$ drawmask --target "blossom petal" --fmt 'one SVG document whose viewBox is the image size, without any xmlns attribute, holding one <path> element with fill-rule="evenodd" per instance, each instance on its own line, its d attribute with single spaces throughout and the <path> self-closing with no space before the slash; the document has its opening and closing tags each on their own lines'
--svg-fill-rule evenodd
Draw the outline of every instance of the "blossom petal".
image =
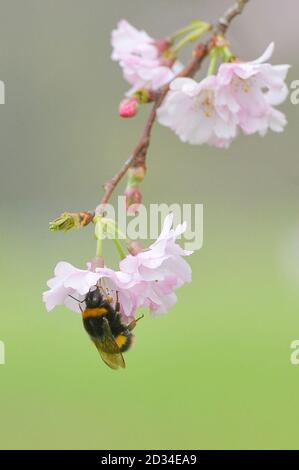
<svg viewBox="0 0 299 470">
<path fill-rule="evenodd" d="M 250 62 L 252 64 L 259 64 L 267 62 L 271 57 L 273 54 L 275 47 L 275 43 L 273 42 L 272 41 L 260 57 Z"/>
</svg>

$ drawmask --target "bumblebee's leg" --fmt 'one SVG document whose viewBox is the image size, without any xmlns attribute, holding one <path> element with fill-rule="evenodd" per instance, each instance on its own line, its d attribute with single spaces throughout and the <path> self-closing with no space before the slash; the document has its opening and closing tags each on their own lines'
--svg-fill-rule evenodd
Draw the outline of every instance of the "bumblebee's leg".
<svg viewBox="0 0 299 470">
<path fill-rule="evenodd" d="M 105 288 L 101 285 L 99 284 L 97 285 L 103 296 L 106 302 L 109 302 L 107 303 L 112 304 L 114 299 L 113 298 L 112 296 L 109 288 Z"/>
<path fill-rule="evenodd" d="M 120 308 L 119 295 L 119 291 L 116 291 L 116 300 L 115 309 L 116 313 L 119 313 L 120 312 Z"/>
<path fill-rule="evenodd" d="M 132 331 L 136 326 L 137 322 L 143 318 L 144 316 L 145 315 L 141 315 L 138 319 L 135 320 L 135 319 L 129 324 L 127 328 L 128 328 L 129 331 Z"/>
</svg>

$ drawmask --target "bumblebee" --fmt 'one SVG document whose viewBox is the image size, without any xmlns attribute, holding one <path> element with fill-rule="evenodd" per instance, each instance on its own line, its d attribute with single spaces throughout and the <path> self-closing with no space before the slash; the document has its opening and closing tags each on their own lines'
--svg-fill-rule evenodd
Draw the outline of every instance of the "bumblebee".
<svg viewBox="0 0 299 470">
<path fill-rule="evenodd" d="M 132 321 L 129 325 L 125 325 L 121 320 L 120 313 L 120 305 L 117 293 L 115 307 L 112 306 L 113 298 L 107 295 L 103 287 L 96 285 L 88 292 L 84 300 L 86 306 L 85 310 L 81 308 L 83 323 L 84 327 L 90 338 L 95 345 L 102 359 L 110 368 L 114 369 L 125 368 L 125 362 L 122 353 L 126 352 L 131 346 L 134 337 L 132 331 L 135 327 L 137 322 L 140 318 Z"/>
</svg>

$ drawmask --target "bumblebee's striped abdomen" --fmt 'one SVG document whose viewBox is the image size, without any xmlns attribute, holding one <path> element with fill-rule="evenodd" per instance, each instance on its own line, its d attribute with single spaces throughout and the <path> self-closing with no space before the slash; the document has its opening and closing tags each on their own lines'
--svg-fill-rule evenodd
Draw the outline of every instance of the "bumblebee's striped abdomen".
<svg viewBox="0 0 299 470">
<path fill-rule="evenodd" d="M 129 332 L 126 331 L 114 337 L 115 339 L 115 341 L 119 348 L 121 352 L 125 352 L 126 351 L 131 347 L 133 338 L 132 334 Z"/>
<path fill-rule="evenodd" d="M 86 308 L 82 313 L 84 328 L 90 336 L 92 340 L 99 339 L 101 342 L 105 336 L 104 325 L 104 321 L 108 322 L 109 327 L 112 336 L 120 352 L 124 352 L 128 350 L 132 343 L 133 335 L 126 325 L 122 323 L 120 315 L 115 310 L 109 303 L 103 302 L 100 306 L 92 308 Z"/>
</svg>

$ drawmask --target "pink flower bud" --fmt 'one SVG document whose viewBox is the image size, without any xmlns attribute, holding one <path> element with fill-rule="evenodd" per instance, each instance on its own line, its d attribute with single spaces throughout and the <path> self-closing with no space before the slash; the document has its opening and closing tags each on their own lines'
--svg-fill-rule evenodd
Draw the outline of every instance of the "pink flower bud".
<svg viewBox="0 0 299 470">
<path fill-rule="evenodd" d="M 134 215 L 138 213 L 140 208 L 140 204 L 136 203 L 132 204 L 127 208 L 127 213 L 130 215 Z"/>
<path fill-rule="evenodd" d="M 161 63 L 163 66 L 171 68 L 174 64 L 176 62 L 176 58 L 174 57 L 163 57 L 162 61 L 161 62 Z"/>
<path fill-rule="evenodd" d="M 127 98 L 121 101 L 120 105 L 119 106 L 119 113 L 120 117 L 125 118 L 129 118 L 134 117 L 137 113 L 139 102 L 137 97 L 133 96 L 134 97 Z"/>
<path fill-rule="evenodd" d="M 127 211 L 130 214 L 134 214 L 137 212 L 142 201 L 142 194 L 138 186 L 133 186 L 135 187 L 127 187 L 124 192 L 124 195 L 126 199 L 126 203 Z"/>
<path fill-rule="evenodd" d="M 167 50 L 171 47 L 171 41 L 166 38 L 162 38 L 154 41 L 154 44 L 158 50 L 161 54 Z"/>
<path fill-rule="evenodd" d="M 135 186 L 137 186 L 137 183 L 141 183 L 144 179 L 146 171 L 145 167 L 143 166 L 136 166 L 138 167 L 133 167 L 129 168 L 128 173 L 129 180 L 132 184 L 131 183 L 130 187 Z"/>
</svg>

